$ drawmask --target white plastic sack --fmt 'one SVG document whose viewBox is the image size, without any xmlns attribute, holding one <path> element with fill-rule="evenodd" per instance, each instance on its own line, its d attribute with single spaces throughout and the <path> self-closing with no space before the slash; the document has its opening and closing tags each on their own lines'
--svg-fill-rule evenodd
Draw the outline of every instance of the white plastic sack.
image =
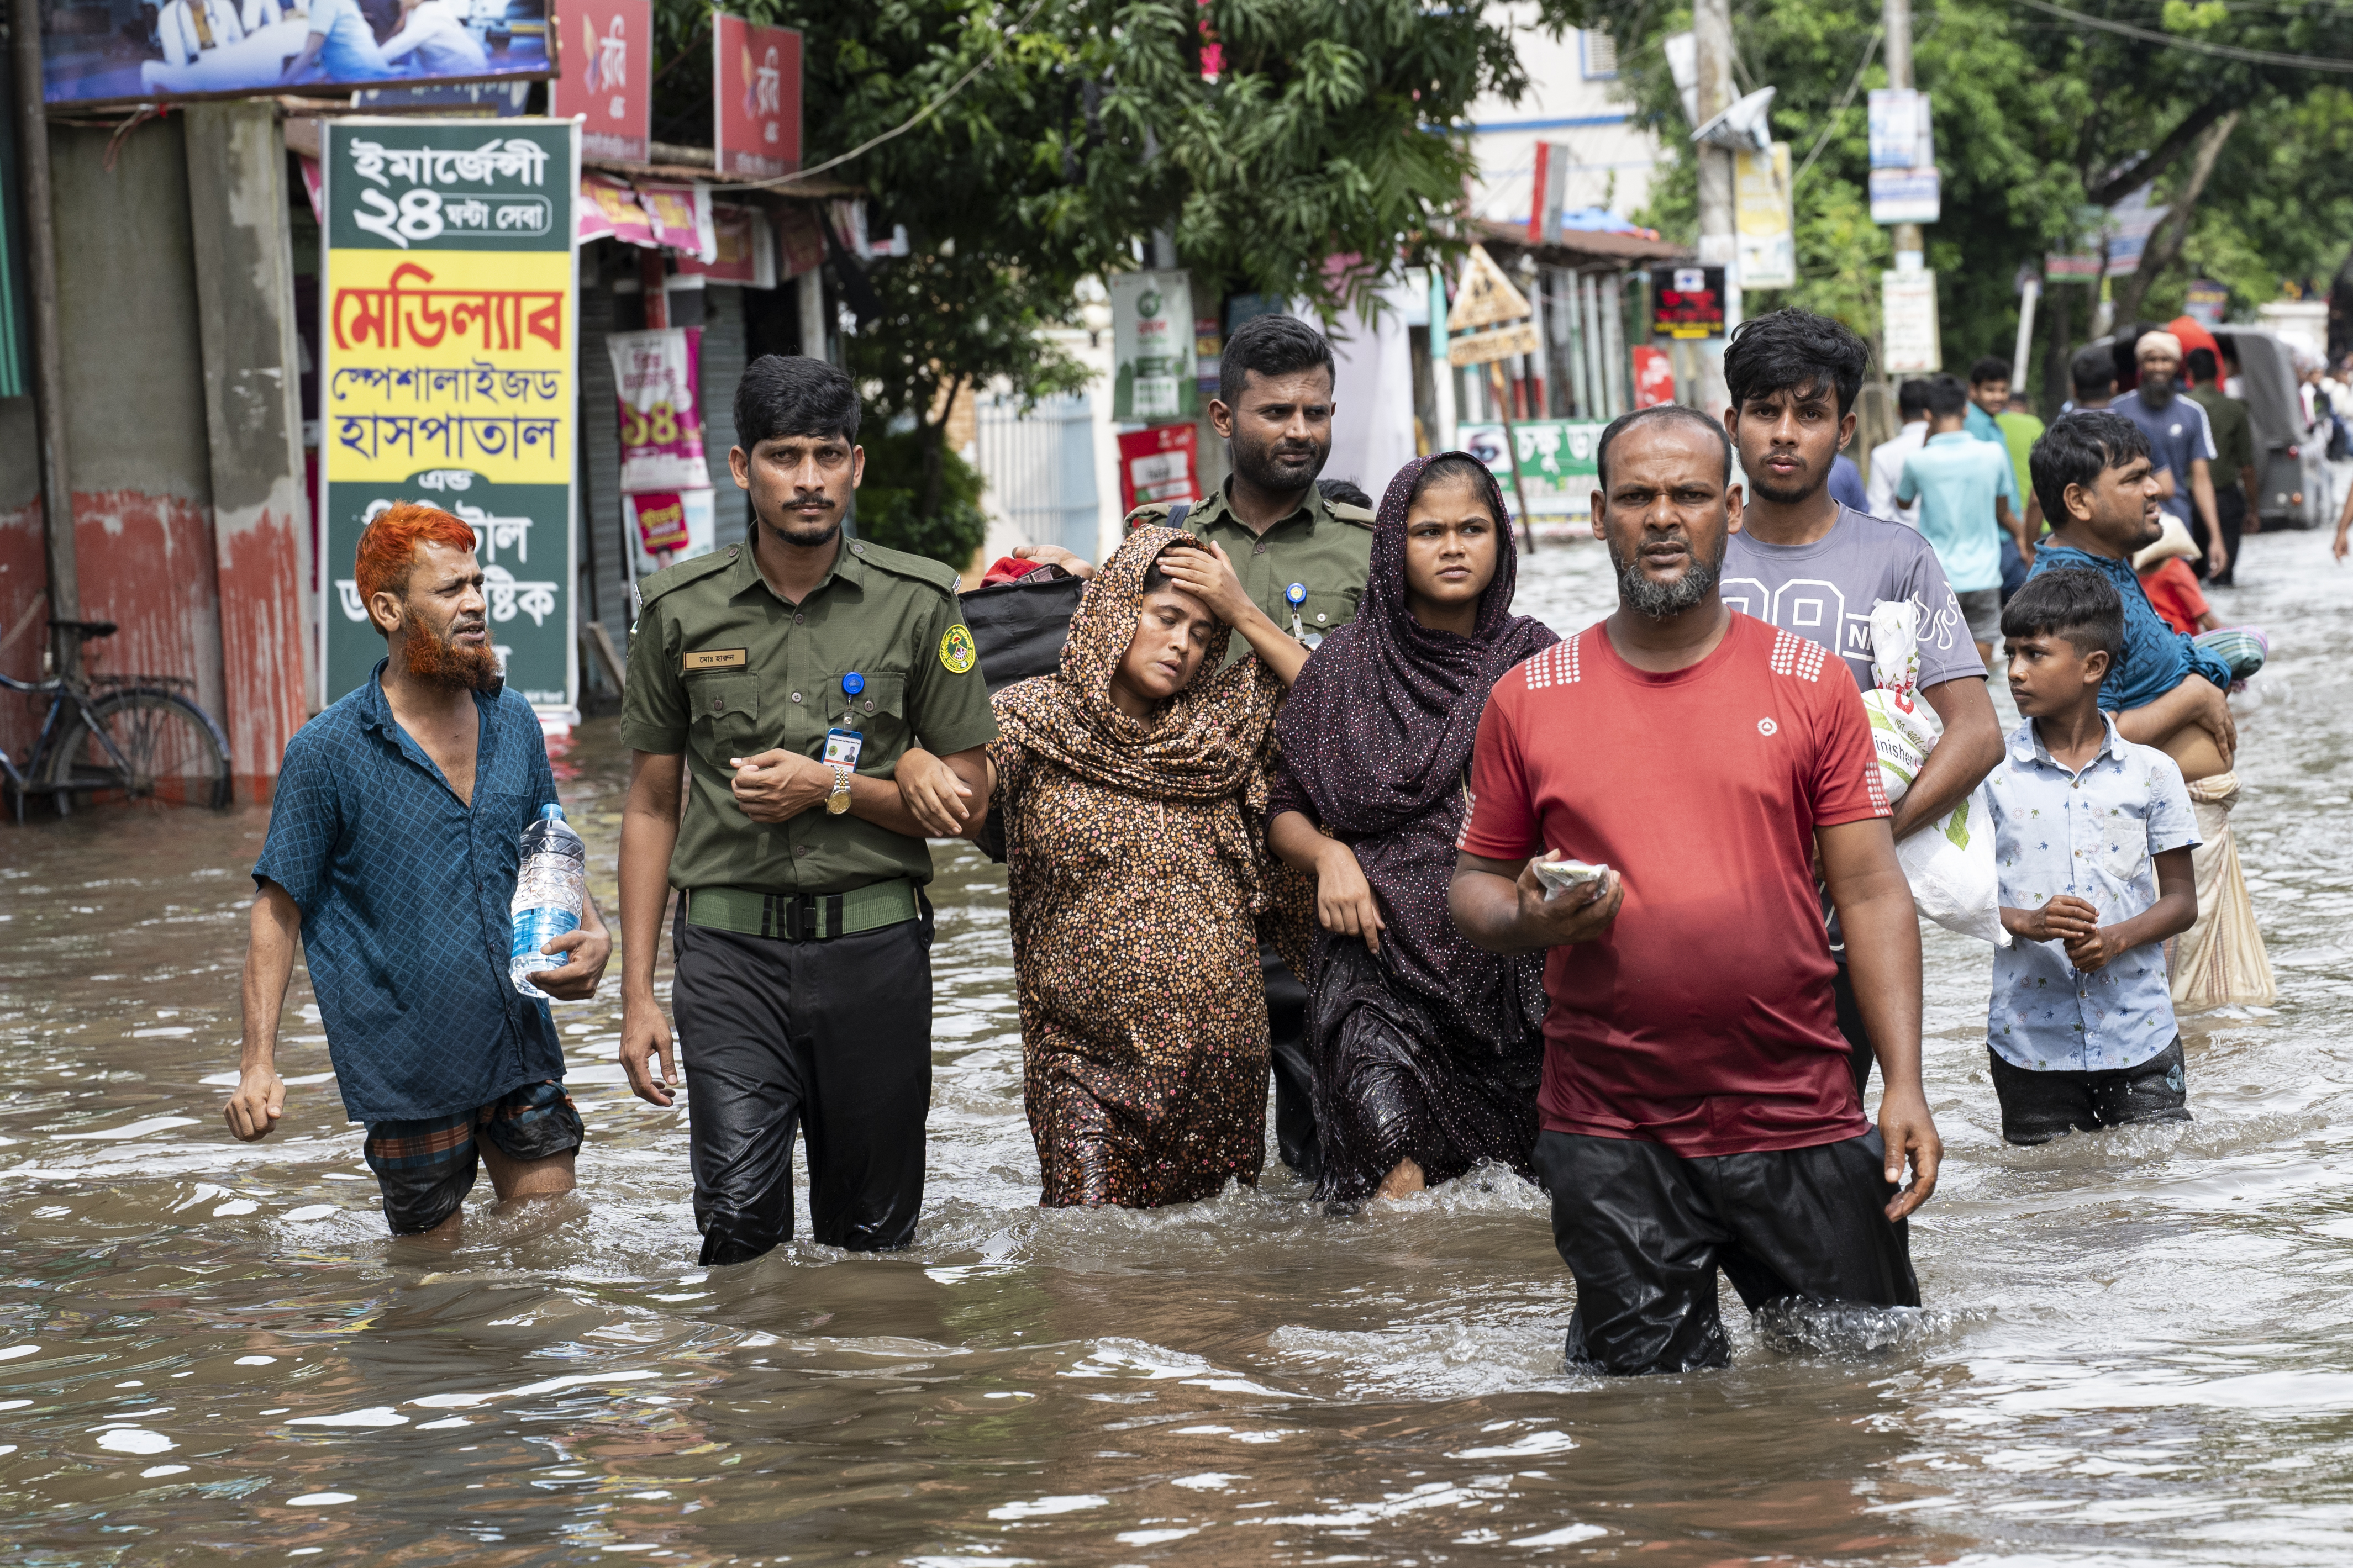
<svg viewBox="0 0 2353 1568">
<path fill-rule="evenodd" d="M 2007 948 L 2012 940 L 2001 925 L 1989 801 L 1982 783 L 1940 823 L 1922 827 L 1897 844 L 1899 860 L 1910 884 L 1918 914 L 1951 931 Z M 1878 603 L 1871 615 L 1875 690 L 1862 694 L 1885 790 L 1891 804 L 1902 800 L 1941 734 L 1941 720 L 1918 696 L 1917 607 L 1906 600 Z"/>
</svg>

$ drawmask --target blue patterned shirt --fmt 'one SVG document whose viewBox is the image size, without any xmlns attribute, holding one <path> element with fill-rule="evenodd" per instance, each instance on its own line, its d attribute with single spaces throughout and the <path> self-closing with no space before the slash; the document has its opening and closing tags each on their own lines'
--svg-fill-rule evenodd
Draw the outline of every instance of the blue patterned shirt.
<svg viewBox="0 0 2353 1568">
<path fill-rule="evenodd" d="M 564 1077 L 561 1045 L 546 1004 L 517 994 L 510 982 L 511 910 L 523 828 L 557 795 L 540 727 L 531 705 L 512 690 L 474 694 L 480 721 L 472 806 L 461 801 L 435 763 L 396 721 L 380 684 L 383 660 L 366 682 L 309 721 L 288 744 L 255 880 L 281 886 L 301 910 L 304 954 L 348 1116 L 365 1122 L 421 1119 L 485 1105 L 515 1087 Z"/>
<path fill-rule="evenodd" d="M 2105 679 L 2098 695 L 2099 707 L 2111 713 L 2143 708 L 2174 689 L 2191 673 L 2201 676 L 2226 692 L 2233 679 L 2225 662 L 2167 624 L 2155 609 L 2128 562 L 2094 555 L 2071 546 L 2047 542 L 2038 548 L 2030 575 L 2061 568 L 2097 570 L 2109 578 L 2122 598 L 2124 616 L 2124 657 Z"/>
<path fill-rule="evenodd" d="M 2031 910 L 2065 893 L 2093 903 L 2104 926 L 2143 913 L 2157 900 L 2155 855 L 2200 842 L 2179 767 L 2164 752 L 2122 740 L 2112 718 L 2104 715 L 2105 739 L 2100 752 L 2077 773 L 2054 760 L 2029 719 L 2010 736 L 2004 763 L 1988 777 L 2002 906 Z M 2162 943 L 2137 946 L 2090 975 L 2073 969 L 2063 942 L 2018 940 L 1996 953 L 1989 1026 L 1989 1043 L 2003 1058 L 2020 1068 L 2101 1072 L 2137 1066 L 2170 1045 L 2177 1035 Z"/>
</svg>

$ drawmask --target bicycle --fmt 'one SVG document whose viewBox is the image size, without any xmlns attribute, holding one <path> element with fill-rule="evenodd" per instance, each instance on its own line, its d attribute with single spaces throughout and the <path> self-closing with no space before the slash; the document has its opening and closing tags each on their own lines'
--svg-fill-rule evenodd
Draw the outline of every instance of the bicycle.
<svg viewBox="0 0 2353 1568">
<path fill-rule="evenodd" d="M 187 694 L 195 683 L 180 678 L 152 675 L 101 676 L 22 681 L 0 673 L 0 689 L 52 699 L 33 750 L 22 769 L 0 748 L 0 782 L 13 794 L 16 819 L 22 826 L 27 795 L 47 795 L 61 817 L 79 807 L 130 801 L 222 809 L 231 802 L 232 780 L 227 738 L 217 722 Z M 56 621 L 50 626 L 83 643 L 111 637 L 118 628 L 114 622 Z"/>
</svg>

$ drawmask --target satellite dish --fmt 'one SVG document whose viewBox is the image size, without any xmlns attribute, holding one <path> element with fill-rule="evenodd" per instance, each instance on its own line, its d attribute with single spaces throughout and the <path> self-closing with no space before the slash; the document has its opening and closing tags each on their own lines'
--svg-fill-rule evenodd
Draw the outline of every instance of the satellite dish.
<svg viewBox="0 0 2353 1568">
<path fill-rule="evenodd" d="M 1692 135 L 1694 142 L 1734 149 L 1769 153 L 1772 142 L 1768 110 L 1778 89 L 1768 86 L 1746 95 L 1699 127 Z"/>
</svg>

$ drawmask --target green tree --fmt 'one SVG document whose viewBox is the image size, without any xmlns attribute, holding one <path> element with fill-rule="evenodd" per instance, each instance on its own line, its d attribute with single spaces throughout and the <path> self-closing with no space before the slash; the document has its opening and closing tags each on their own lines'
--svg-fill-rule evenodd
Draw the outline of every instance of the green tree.
<svg viewBox="0 0 2353 1568">
<path fill-rule="evenodd" d="M 1441 246 L 1472 163 L 1466 137 L 1442 133 L 1485 91 L 1516 97 L 1525 87 L 1506 22 L 1476 6 L 1432 6 L 1410 0 L 741 0 L 742 13 L 804 32 L 804 161 L 818 163 L 917 121 L 832 174 L 870 192 L 890 221 L 907 226 L 913 255 L 858 270 L 849 290 L 860 320 L 849 356 L 878 414 L 914 418 L 922 474 L 909 489 L 916 515 L 934 520 L 952 502 L 944 426 L 955 390 L 1000 380 L 1030 400 L 1079 385 L 1079 370 L 1040 331 L 1072 321 L 1080 280 L 1142 264 L 1152 235 L 1166 234 L 1204 293 L 1259 291 L 1305 298 L 1328 311 L 1367 302 L 1380 278 L 1419 247 Z M 669 142 L 709 142 L 709 13 L 686 0 L 657 0 L 657 136 Z M 1546 26 L 1577 23 L 1584 0 L 1540 0 Z M 1223 51 L 1216 81 L 1204 77 L 1203 48 Z"/>
</svg>

